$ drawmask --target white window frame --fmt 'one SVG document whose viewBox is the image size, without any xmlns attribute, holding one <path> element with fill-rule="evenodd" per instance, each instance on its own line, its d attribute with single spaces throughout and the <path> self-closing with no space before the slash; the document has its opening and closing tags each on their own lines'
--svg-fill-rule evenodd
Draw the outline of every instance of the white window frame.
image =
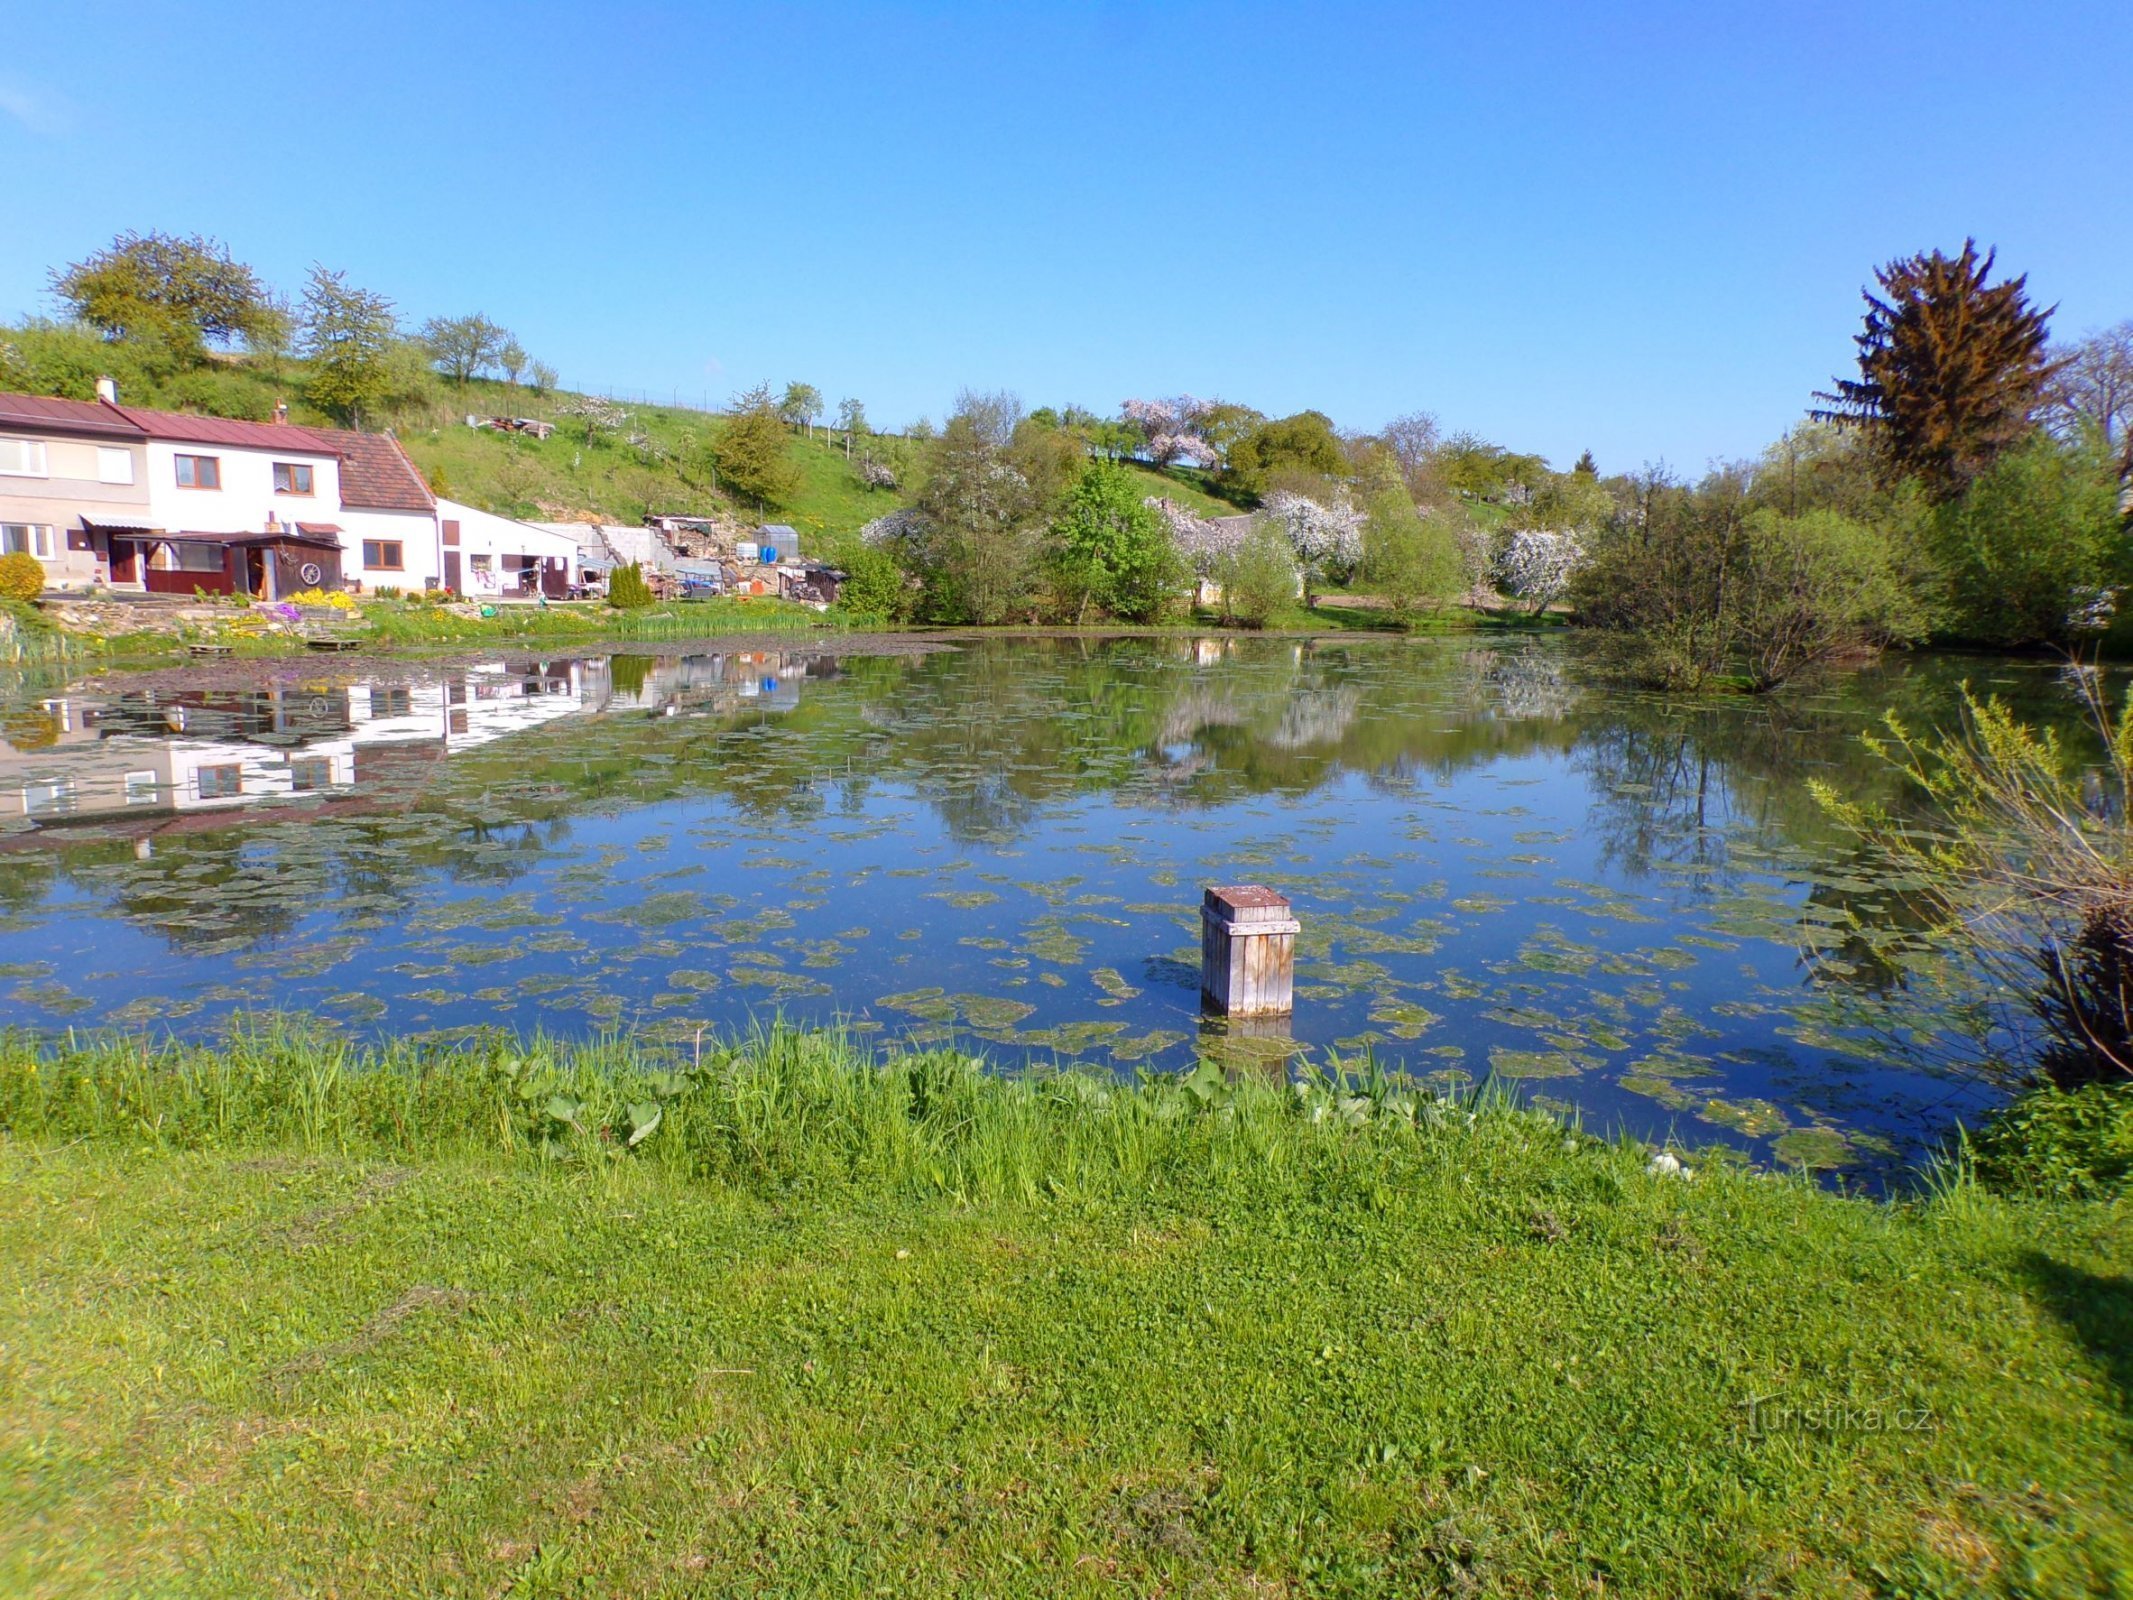
<svg viewBox="0 0 2133 1600">
<path fill-rule="evenodd" d="M 136 476 L 133 451 L 122 447 L 97 447 L 98 479 L 101 484 L 130 486 L 136 482 Z"/>
<path fill-rule="evenodd" d="M 70 776 L 27 783 L 21 792 L 25 816 L 67 815 L 76 809 L 78 797 L 75 780 Z"/>
<path fill-rule="evenodd" d="M 41 440 L 7 437 L 0 439 L 0 445 L 20 447 L 25 465 L 20 467 L 0 465 L 0 476 L 42 478 L 49 477 L 47 445 Z"/>
<path fill-rule="evenodd" d="M 127 805 L 155 804 L 160 800 L 162 785 L 158 774 L 153 768 L 127 772 L 124 776 L 124 798 Z"/>
<path fill-rule="evenodd" d="M 51 524 L 0 523 L 0 554 L 13 553 L 18 549 L 29 553 L 41 562 L 52 563 L 58 560 L 56 530 Z"/>
</svg>

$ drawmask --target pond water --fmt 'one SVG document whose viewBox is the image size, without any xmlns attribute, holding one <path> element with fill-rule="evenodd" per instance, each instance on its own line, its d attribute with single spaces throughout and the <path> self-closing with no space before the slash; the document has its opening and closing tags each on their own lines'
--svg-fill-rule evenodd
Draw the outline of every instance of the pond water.
<svg viewBox="0 0 2133 1600">
<path fill-rule="evenodd" d="M 1290 1041 L 1201 1028 L 1196 909 L 1203 885 L 1260 881 L 1288 893 L 1301 917 L 1293 1041 L 1377 1055 L 1447 1082 L 1506 1076 L 1600 1128 L 1675 1135 L 1862 1174 L 1914 1155 L 1981 1091 L 1890 1058 L 1841 1023 L 1843 1001 L 1887 998 L 1899 976 L 1864 960 L 1839 984 L 1811 974 L 1804 952 L 1840 939 L 1847 914 L 1900 915 L 1805 792 L 1807 777 L 1896 798 L 1857 735 L 1891 707 L 1919 725 L 1948 722 L 1964 677 L 2042 716 L 2070 719 L 2074 702 L 2048 666 L 1902 656 L 1772 699 L 1672 700 L 1597 687 L 1560 639 L 1322 641 L 986 639 L 932 652 L 718 651 L 348 669 L 292 661 L 73 684 L 11 679 L 0 694 L 0 1023 L 42 1030 L 89 1024 L 204 1036 L 235 1011 L 303 1008 L 362 1032 L 456 1037 L 483 1026 L 582 1034 L 623 1027 L 669 1040 L 782 1015 L 920 1043 L 954 1041 L 1004 1062 L 1074 1060 L 1122 1071 L 1183 1068 L 1201 1048 L 1278 1062 Z"/>
</svg>

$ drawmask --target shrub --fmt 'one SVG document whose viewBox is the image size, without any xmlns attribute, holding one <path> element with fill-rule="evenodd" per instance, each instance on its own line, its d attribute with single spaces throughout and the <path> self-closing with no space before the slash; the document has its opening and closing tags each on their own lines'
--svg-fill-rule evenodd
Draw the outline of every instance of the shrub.
<svg viewBox="0 0 2133 1600">
<path fill-rule="evenodd" d="M 1925 624 L 1898 573 L 1886 540 L 1856 522 L 1825 509 L 1787 517 L 1770 508 L 1749 509 L 1737 482 L 1719 477 L 1694 490 L 1663 485 L 1635 513 L 1611 523 L 1570 581 L 1580 620 L 1624 637 L 1618 658 L 1632 677 L 1654 686 L 1688 690 L 1723 684 L 1764 692 L 1835 656 L 1918 637 Z"/>
<path fill-rule="evenodd" d="M 843 613 L 891 624 L 907 621 L 913 599 L 909 578 L 890 551 L 871 544 L 861 544 L 842 564 L 848 575 L 839 595 L 838 608 Z"/>
<path fill-rule="evenodd" d="M 2108 1199 L 2133 1190 L 2133 1086 L 2098 1083 L 2067 1091 L 2048 1085 L 2030 1091 L 2000 1110 L 1971 1142 L 1978 1176 L 1992 1188 L 2059 1199 Z"/>
<path fill-rule="evenodd" d="M 44 568 L 37 558 L 25 552 L 15 552 L 0 557 L 0 598 L 27 603 L 36 599 L 45 586 Z"/>
<path fill-rule="evenodd" d="M 614 569 L 609 579 L 607 603 L 615 609 L 638 609 L 650 607 L 654 602 L 654 597 L 637 563 L 633 563 Z"/>
<path fill-rule="evenodd" d="M 1369 520 L 1362 569 L 1364 577 L 1383 596 L 1397 616 L 1406 617 L 1425 606 L 1434 607 L 1459 597 L 1466 587 L 1464 558 L 1456 528 L 1441 517 L 1423 518 L 1400 478 L 1394 475 L 1375 484 L 1365 504 Z"/>
<path fill-rule="evenodd" d="M 1298 594 L 1298 575 L 1285 533 L 1278 527 L 1262 520 L 1253 526 L 1241 542 L 1216 562 L 1215 577 L 1222 590 L 1224 620 L 1250 627 L 1262 627 Z"/>
<path fill-rule="evenodd" d="M 2064 749 L 2055 731 L 2030 729 L 1997 700 L 1964 697 L 1965 728 L 1958 737 L 1917 738 L 1891 713 L 1885 734 L 1866 741 L 1929 807 L 1925 820 L 1909 821 L 1839 798 L 1825 782 L 1809 781 L 1818 802 L 1886 858 L 1913 914 L 1909 931 L 1868 936 L 1904 947 L 1903 940 L 1949 949 L 1966 959 L 1951 980 L 1962 989 L 1935 1008 L 1964 1033 L 1973 1064 L 2004 1077 L 2006 1056 L 2019 1052 L 2016 1074 L 2038 1073 L 2060 1088 L 2133 1085 L 2133 820 L 2126 807 L 2133 776 L 2133 699 L 2115 716 L 2102 706 L 2093 674 L 2080 679 L 2103 747 L 2099 764 Z"/>
<path fill-rule="evenodd" d="M 1953 630 L 1963 639 L 2004 646 L 2061 640 L 2078 629 L 2073 614 L 2126 578 L 2119 536 L 2119 491 L 2114 469 L 2092 442 L 2067 444 L 2040 433 L 1985 472 L 1960 499 L 1939 508 L 1927 522 L 1927 541 L 1948 586 Z"/>
</svg>

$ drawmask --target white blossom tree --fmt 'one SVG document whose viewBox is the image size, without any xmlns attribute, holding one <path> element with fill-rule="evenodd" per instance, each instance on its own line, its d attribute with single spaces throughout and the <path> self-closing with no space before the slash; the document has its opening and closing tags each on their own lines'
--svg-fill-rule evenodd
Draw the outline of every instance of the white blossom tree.
<svg viewBox="0 0 2133 1600">
<path fill-rule="evenodd" d="M 1362 560 L 1366 515 L 1362 510 L 1343 501 L 1326 504 L 1283 489 L 1268 496 L 1262 509 L 1280 528 L 1288 542 L 1303 578 L 1305 603 L 1312 604 L 1313 578 L 1352 571 Z"/>
<path fill-rule="evenodd" d="M 1571 530 L 1528 528 L 1511 533 L 1500 548 L 1493 564 L 1493 578 L 1502 593 L 1529 606 L 1536 615 L 1566 595 L 1572 577 L 1585 558 L 1585 548 L 1578 534 Z"/>
</svg>

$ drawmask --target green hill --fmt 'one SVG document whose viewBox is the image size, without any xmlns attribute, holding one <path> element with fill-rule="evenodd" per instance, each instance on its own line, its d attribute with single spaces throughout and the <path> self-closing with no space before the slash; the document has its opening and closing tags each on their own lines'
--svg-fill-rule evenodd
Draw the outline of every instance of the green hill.
<svg viewBox="0 0 2133 1600">
<path fill-rule="evenodd" d="M 632 404 L 623 427 L 613 433 L 590 429 L 567 409 L 578 397 L 560 393 L 544 400 L 496 382 L 468 384 L 460 414 L 399 431 L 402 442 L 441 492 L 498 513 L 547 520 L 578 514 L 635 524 L 649 511 L 702 515 L 726 510 L 747 520 L 788 522 L 813 540 L 835 541 L 907 502 L 923 470 L 922 445 L 900 435 L 870 435 L 856 442 L 848 462 L 841 436 L 819 427 L 812 437 L 796 433 L 788 448 L 799 475 L 795 489 L 781 503 L 760 507 L 720 490 L 708 451 L 721 419 L 694 408 Z M 1164 494 L 1209 513 L 1234 509 L 1210 497 L 1192 475 L 1134 466 L 1149 494 Z M 558 424 L 548 440 L 466 427 L 465 414 L 527 416 Z M 900 489 L 869 489 L 859 479 L 855 465 L 867 453 L 896 472 Z"/>
<path fill-rule="evenodd" d="M 780 503 L 760 507 L 728 495 L 718 487 L 710 450 L 721 418 L 690 407 L 624 404 L 618 429 L 591 428 L 573 409 L 584 397 L 568 390 L 542 393 L 488 379 L 455 386 L 427 369 L 410 363 L 398 375 L 398 392 L 373 424 L 392 428 L 439 493 L 496 513 L 537 520 L 593 520 L 637 524 L 647 513 L 732 514 L 747 522 L 778 521 L 796 526 L 812 547 L 833 550 L 868 521 L 907 503 L 923 469 L 923 446 L 899 435 L 871 435 L 857 442 L 849 462 L 841 438 L 825 428 L 790 440 L 797 487 Z M 159 372 L 126 346 L 65 325 L 35 324 L 0 331 L 0 387 L 90 400 L 100 373 L 117 377 L 123 402 L 264 421 L 283 400 L 298 423 L 328 421 L 303 402 L 307 362 L 218 355 L 205 368 Z M 1234 509 L 1209 496 L 1195 474 L 1135 467 L 1146 488 L 1210 513 Z M 467 427 L 468 415 L 525 417 L 556 424 L 548 440 Z M 864 451 L 896 472 L 899 489 L 868 489 L 854 469 Z"/>
</svg>

